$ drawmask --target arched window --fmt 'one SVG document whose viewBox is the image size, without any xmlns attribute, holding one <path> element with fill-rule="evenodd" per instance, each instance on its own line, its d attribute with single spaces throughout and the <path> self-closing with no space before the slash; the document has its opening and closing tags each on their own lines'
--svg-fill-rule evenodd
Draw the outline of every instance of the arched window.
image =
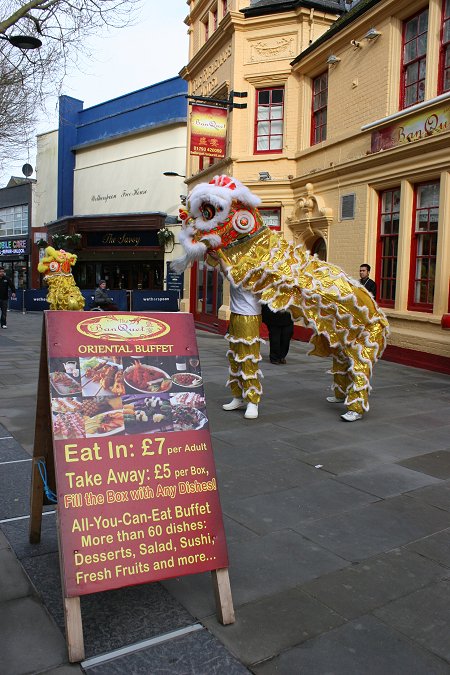
<svg viewBox="0 0 450 675">
<path fill-rule="evenodd" d="M 314 242 L 311 248 L 311 253 L 316 255 L 321 260 L 326 261 L 327 255 L 327 249 L 325 240 L 321 236 L 314 241 Z"/>
</svg>

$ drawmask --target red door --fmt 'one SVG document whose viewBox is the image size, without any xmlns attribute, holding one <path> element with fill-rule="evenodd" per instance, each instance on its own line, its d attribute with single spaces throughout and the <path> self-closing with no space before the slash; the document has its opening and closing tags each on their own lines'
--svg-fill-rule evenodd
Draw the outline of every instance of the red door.
<svg viewBox="0 0 450 675">
<path fill-rule="evenodd" d="M 223 279 L 217 268 L 213 268 L 202 261 L 194 264 L 191 275 L 191 290 L 192 306 L 191 310 L 194 315 L 195 322 L 211 329 L 219 331 L 218 311 L 223 301 Z"/>
</svg>

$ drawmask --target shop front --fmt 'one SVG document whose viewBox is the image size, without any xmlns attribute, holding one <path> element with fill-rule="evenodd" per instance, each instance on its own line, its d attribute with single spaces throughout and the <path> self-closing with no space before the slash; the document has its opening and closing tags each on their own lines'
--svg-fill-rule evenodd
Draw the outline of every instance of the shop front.
<svg viewBox="0 0 450 675">
<path fill-rule="evenodd" d="M 6 272 L 6 276 L 11 279 L 16 289 L 26 289 L 28 286 L 28 269 L 29 241 L 28 236 L 24 237 L 0 238 L 0 266 L 4 268 Z"/>
<path fill-rule="evenodd" d="M 110 290 L 162 290 L 164 285 L 164 251 L 158 241 L 158 230 L 164 227 L 165 215 L 160 213 L 148 214 L 125 214 L 106 216 L 76 216 L 56 221 L 48 225 L 49 240 L 61 241 L 61 235 L 68 237 L 70 243 L 70 235 L 77 234 L 81 235 L 81 240 L 77 247 L 62 245 L 77 254 L 77 261 L 74 271 L 75 280 L 81 289 L 92 289 L 96 287 L 100 279 L 105 279 Z"/>
</svg>

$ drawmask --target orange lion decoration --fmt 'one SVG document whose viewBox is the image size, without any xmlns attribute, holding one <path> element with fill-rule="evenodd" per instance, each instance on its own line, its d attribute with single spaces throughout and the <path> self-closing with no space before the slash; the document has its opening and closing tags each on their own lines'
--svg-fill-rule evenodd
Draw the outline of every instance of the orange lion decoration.
<svg viewBox="0 0 450 675">
<path fill-rule="evenodd" d="M 84 309 L 85 300 L 76 284 L 70 269 L 75 265 L 77 259 L 77 255 L 61 250 L 56 250 L 49 245 L 45 250 L 45 256 L 38 265 L 38 271 L 44 274 L 44 281 L 48 286 L 47 302 L 49 303 L 51 310 L 58 310 L 73 311 Z"/>
</svg>

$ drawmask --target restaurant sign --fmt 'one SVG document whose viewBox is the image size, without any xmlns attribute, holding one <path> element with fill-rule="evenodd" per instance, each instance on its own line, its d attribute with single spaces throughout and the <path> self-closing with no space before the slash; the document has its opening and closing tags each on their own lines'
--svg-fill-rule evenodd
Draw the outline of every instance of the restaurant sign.
<svg viewBox="0 0 450 675">
<path fill-rule="evenodd" d="M 22 255 L 28 253 L 28 238 L 10 238 L 0 240 L 0 256 Z"/>
<path fill-rule="evenodd" d="M 198 105 L 193 105 L 191 115 L 191 138 L 190 151 L 192 155 L 221 158 L 225 158 L 226 149 L 227 109 L 218 107 Z"/>
<path fill-rule="evenodd" d="M 124 248 L 156 247 L 160 248 L 157 235 L 157 229 L 152 230 L 130 231 L 94 232 L 87 233 L 86 238 L 88 247 Z"/>
<path fill-rule="evenodd" d="M 173 313 L 127 313 L 63 312 L 46 312 L 46 328 L 53 442 L 58 502 L 59 530 L 65 598 L 190 574 L 221 569 L 228 566 L 226 545 L 199 357 L 192 315 Z"/>
<path fill-rule="evenodd" d="M 428 111 L 394 123 L 381 129 L 374 131 L 371 137 L 371 152 L 376 152 L 408 144 L 425 139 L 450 130 L 450 108 L 447 103 L 445 107 L 435 108 L 432 112 Z"/>
</svg>

